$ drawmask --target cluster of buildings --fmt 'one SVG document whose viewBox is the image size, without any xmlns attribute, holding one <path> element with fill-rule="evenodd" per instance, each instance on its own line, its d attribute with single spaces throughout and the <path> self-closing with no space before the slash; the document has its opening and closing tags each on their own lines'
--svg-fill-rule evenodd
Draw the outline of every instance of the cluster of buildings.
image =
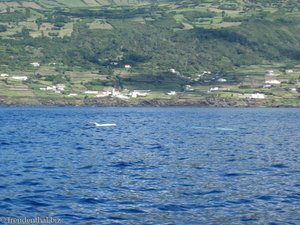
<svg viewBox="0 0 300 225">
<path fill-rule="evenodd" d="M 265 99 L 265 94 L 259 93 L 256 93 L 252 94 L 242 94 L 238 95 L 242 98 L 255 99 Z"/>
<path fill-rule="evenodd" d="M 113 88 L 110 90 L 100 91 L 88 90 L 84 91 L 79 94 L 85 95 L 92 95 L 99 98 L 106 97 L 113 97 L 123 99 L 127 99 L 140 97 L 144 97 L 149 96 L 150 90 L 135 90 L 131 91 L 127 90 L 120 91 Z M 252 79 L 249 81 L 257 84 L 257 88 L 253 89 L 254 90 L 258 88 L 266 88 L 279 87 L 282 82 L 275 77 L 281 74 L 276 74 L 273 70 L 269 70 L 264 74 L 265 78 L 262 85 L 261 80 Z M 211 79 L 221 84 L 218 86 L 210 87 L 207 93 L 218 92 L 222 92 L 231 91 L 230 88 L 226 87 L 227 79 L 220 77 L 211 78 Z M 52 91 L 59 94 L 65 93 L 66 85 L 61 83 L 55 85 L 38 88 L 42 91 Z M 258 93 L 244 94 L 236 93 L 240 98 L 257 99 L 262 99 L 266 98 L 265 94 L 256 92 Z M 26 81 L 30 78 L 27 76 L 11 76 L 6 73 L 0 74 L 0 79 L 8 79 L 22 81 Z M 197 75 L 195 79 L 190 80 L 200 80 L 203 76 L 211 74 L 211 71 L 203 71 L 202 73 Z M 181 77 L 180 72 L 173 68 L 168 71 L 173 74 Z M 185 85 L 184 91 L 188 92 L 190 91 L 194 91 L 194 88 L 190 85 Z M 175 96 L 178 94 L 176 91 L 172 90 L 164 94 L 171 96 Z M 40 67 L 40 62 L 32 62 L 31 65 L 35 68 Z M 131 69 L 132 65 L 126 64 L 124 66 L 125 69 Z M 286 70 L 285 69 L 285 73 L 293 73 L 294 71 L 290 69 Z M 71 93 L 66 96 L 76 96 L 80 93 Z M 289 89 L 291 91 L 296 92 L 298 88 L 294 87 Z M 111 62 L 112 65 L 118 65 L 118 62 Z M 56 65 L 56 63 L 49 63 L 49 65 Z"/>
<path fill-rule="evenodd" d="M 40 67 L 40 63 L 36 62 L 31 62 L 33 63 L 29 63 L 34 67 Z"/>
<path fill-rule="evenodd" d="M 122 99 L 127 99 L 141 97 L 145 97 L 149 95 L 150 91 L 151 90 L 132 90 L 134 91 L 125 90 L 121 92 L 122 91 L 117 90 L 114 88 L 112 88 L 112 90 L 101 91 L 97 91 L 89 90 L 82 92 L 83 95 L 91 95 L 94 97 L 100 98 L 105 97 L 114 97 Z M 41 88 L 39 89 L 42 91 L 52 91 L 59 94 L 63 93 L 65 90 L 65 84 L 56 84 L 58 85 L 49 86 Z M 79 95 L 76 93 L 71 93 L 66 96 L 72 97 L 77 96 Z"/>
<path fill-rule="evenodd" d="M 136 90 L 130 91 L 125 89 L 125 90 L 121 92 L 122 91 L 117 90 L 114 88 L 113 87 L 111 91 L 104 91 L 95 93 L 93 93 L 97 95 L 94 97 L 100 97 L 98 98 L 105 97 L 114 97 L 122 99 L 127 99 L 141 97 L 145 97 L 149 95 L 150 91 L 151 90 Z M 87 92 L 84 93 L 87 94 Z"/>
<path fill-rule="evenodd" d="M 181 73 L 177 71 L 173 68 L 172 67 L 169 71 L 173 74 L 178 75 L 179 77 L 180 74 Z"/>
<path fill-rule="evenodd" d="M 212 92 L 223 91 L 230 91 L 230 88 L 218 87 L 214 87 L 210 88 L 208 92 Z"/>
<path fill-rule="evenodd" d="M 8 79 L 8 78 L 12 80 L 23 81 L 24 81 L 28 80 L 28 76 L 10 76 L 9 74 L 5 73 L 1 73 L 0 76 L 3 79 Z M 41 64 L 37 62 L 33 62 L 29 64 L 36 68 L 37 67 L 41 66 L 39 65 Z"/>
<path fill-rule="evenodd" d="M 151 90 L 132 90 L 134 91 L 125 90 L 121 92 L 122 91 L 117 90 L 114 88 L 112 88 L 112 90 L 101 91 L 97 91 L 89 90 L 82 92 L 82 94 L 87 95 L 91 95 L 95 97 L 101 98 L 102 97 L 114 97 L 122 99 L 127 99 L 141 97 L 145 97 L 149 95 L 150 91 Z M 58 85 L 49 86 L 41 88 L 39 89 L 42 91 L 52 91 L 59 94 L 63 93 L 65 90 L 65 84 L 56 84 Z M 71 93 L 66 96 L 72 97 L 77 96 L 79 95 L 76 93 Z"/>
<path fill-rule="evenodd" d="M 54 91 L 56 93 L 63 93 L 65 90 L 65 86 L 66 88 L 65 84 L 56 84 L 58 85 L 49 86 L 41 88 L 40 89 L 40 90 L 45 91 Z"/>
<path fill-rule="evenodd" d="M 1 75 L 0 73 L 0 77 L 3 79 L 4 77 L 4 79 L 8 79 L 8 78 L 13 80 L 24 81 L 28 80 L 28 76 L 10 76 L 10 75 L 6 73 L 2 73 Z"/>
<path fill-rule="evenodd" d="M 132 90 L 134 91 L 125 90 L 121 92 L 115 89 L 115 88 L 111 88 L 113 89 L 109 91 L 96 91 L 88 90 L 83 92 L 82 94 L 87 95 L 93 95 L 96 97 L 114 97 L 124 99 L 134 98 L 141 97 L 145 97 L 149 95 L 150 90 Z M 59 94 L 61 94 L 65 92 L 66 85 L 61 83 L 59 84 L 53 85 L 39 88 L 40 91 L 50 91 Z M 21 81 L 25 81 L 28 80 L 28 76 L 10 76 L 10 75 L 6 73 L 2 73 L 1 75 L 0 73 L 0 78 L 5 79 L 9 79 Z M 33 62 L 29 64 L 35 68 L 41 67 L 39 62 Z M 126 69 L 130 69 L 133 67 L 130 65 L 125 63 L 124 68 Z M 66 96 L 74 97 L 72 96 L 78 96 L 78 93 L 71 93 Z M 118 65 L 118 63 L 113 61 L 113 65 Z M 56 65 L 56 63 L 50 63 L 47 65 Z"/>
<path fill-rule="evenodd" d="M 281 84 L 281 81 L 280 81 L 274 78 L 280 74 L 275 74 L 273 70 L 268 70 L 265 74 L 265 83 L 263 87 L 264 88 L 271 88 L 273 86 L 277 86 Z M 293 71 L 291 70 L 286 70 L 289 71 Z"/>
<path fill-rule="evenodd" d="M 279 79 L 275 78 L 281 74 L 276 74 L 273 70 L 269 70 L 264 74 L 265 78 L 262 84 L 261 81 L 250 80 L 249 82 L 255 82 L 257 85 L 257 88 L 254 89 L 260 88 L 267 89 L 265 88 L 280 87 L 282 83 Z M 265 99 L 266 97 L 266 95 L 262 93 L 242 94 L 234 93 L 237 94 L 240 98 L 255 99 Z M 230 88 L 217 86 L 215 87 L 211 87 L 208 91 L 208 93 L 213 92 L 219 92 L 230 91 Z M 220 78 L 216 81 L 220 83 L 225 83 L 227 82 L 226 79 Z M 293 73 L 294 71 L 290 69 L 291 70 L 285 70 L 285 73 Z M 298 90 L 295 88 L 290 88 L 289 90 L 293 92 L 295 92 Z M 261 84 L 257 84 L 258 82 Z"/>
<path fill-rule="evenodd" d="M 119 64 L 119 62 L 115 61 L 113 61 L 109 63 L 110 65 L 114 66 L 118 66 Z M 130 69 L 133 67 L 129 64 L 125 64 L 124 67 L 126 69 Z"/>
</svg>

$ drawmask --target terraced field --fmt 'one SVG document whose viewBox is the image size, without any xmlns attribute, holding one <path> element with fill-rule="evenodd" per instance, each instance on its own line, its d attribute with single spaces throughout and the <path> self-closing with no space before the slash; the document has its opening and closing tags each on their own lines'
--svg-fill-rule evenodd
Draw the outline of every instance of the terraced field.
<svg viewBox="0 0 300 225">
<path fill-rule="evenodd" d="M 0 9 L 5 9 L 8 7 L 22 7 L 36 9 L 48 8 L 61 7 L 71 8 L 98 7 L 112 5 L 124 5 L 122 6 L 131 5 L 138 5 L 149 4 L 150 1 L 144 0 L 146 1 L 130 0 L 43 0 L 21 1 L 5 1 L 5 0 L 0 2 Z"/>
<path fill-rule="evenodd" d="M 83 1 L 86 5 L 92 7 L 101 5 L 98 3 L 100 2 L 98 2 L 95 0 L 83 0 Z"/>
<path fill-rule="evenodd" d="M 54 0 L 58 3 L 60 4 L 58 5 L 63 5 L 70 8 L 75 7 L 85 7 L 87 6 L 83 1 L 79 0 Z"/>
</svg>

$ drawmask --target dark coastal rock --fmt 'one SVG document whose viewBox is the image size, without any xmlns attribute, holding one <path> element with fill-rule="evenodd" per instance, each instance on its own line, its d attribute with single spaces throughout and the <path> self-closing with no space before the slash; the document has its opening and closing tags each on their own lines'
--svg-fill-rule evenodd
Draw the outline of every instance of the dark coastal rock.
<svg viewBox="0 0 300 225">
<path fill-rule="evenodd" d="M 282 106 L 280 102 L 276 102 L 271 100 L 265 99 L 247 99 L 225 98 L 217 98 L 213 97 L 197 99 L 189 100 L 191 99 L 183 99 L 179 98 L 175 99 L 144 99 L 142 98 L 138 99 L 122 100 L 124 99 L 106 97 L 108 98 L 39 98 L 17 97 L 0 97 L 0 105 L 9 106 L 24 106 L 28 105 L 41 106 L 85 106 L 122 107 L 145 106 L 159 107 L 178 106 L 178 107 L 183 106 L 211 107 L 278 107 Z"/>
</svg>

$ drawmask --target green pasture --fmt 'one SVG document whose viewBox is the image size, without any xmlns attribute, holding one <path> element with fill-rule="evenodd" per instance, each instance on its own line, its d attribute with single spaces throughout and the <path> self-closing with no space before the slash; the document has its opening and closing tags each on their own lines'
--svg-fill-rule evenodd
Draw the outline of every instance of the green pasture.
<svg viewBox="0 0 300 225">
<path fill-rule="evenodd" d="M 87 7 L 87 6 L 83 1 L 79 0 L 55 0 L 58 4 L 59 2 L 59 5 L 63 4 L 65 6 L 70 8 L 77 7 Z"/>
</svg>

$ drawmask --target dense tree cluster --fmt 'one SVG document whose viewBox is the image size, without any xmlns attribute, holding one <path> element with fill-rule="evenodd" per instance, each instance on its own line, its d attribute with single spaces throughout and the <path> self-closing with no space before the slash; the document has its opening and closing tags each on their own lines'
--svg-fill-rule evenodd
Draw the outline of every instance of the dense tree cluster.
<svg viewBox="0 0 300 225">
<path fill-rule="evenodd" d="M 71 22 L 73 18 L 80 18 L 74 24 L 74 30 L 70 37 L 59 37 L 58 32 L 48 32 L 48 36 L 30 37 L 30 30 L 24 27 L 9 39 L 2 39 L 0 46 L 3 50 L 0 56 L 1 65 L 7 65 L 12 69 L 30 67 L 29 63 L 33 61 L 39 61 L 43 63 L 57 62 L 69 67 L 80 67 L 84 69 L 95 69 L 104 73 L 111 74 L 114 68 L 123 68 L 125 64 L 131 64 L 135 70 L 150 73 L 155 70 L 166 71 L 172 67 L 184 75 L 194 74 L 204 69 L 208 69 L 216 71 L 229 70 L 236 66 L 258 64 L 264 61 L 270 62 L 281 61 L 292 62 L 300 59 L 300 36 L 299 19 L 287 17 L 281 14 L 258 13 L 251 17 L 241 15 L 237 17 L 224 16 L 223 20 L 229 22 L 241 22 L 241 26 L 215 29 L 205 28 L 184 29 L 183 24 L 175 19 L 176 14 L 156 5 L 152 5 L 135 8 L 126 7 L 95 9 L 72 9 L 68 10 L 58 9 L 45 12 L 45 16 L 36 18 L 36 23 L 39 27 L 44 23 L 52 23 L 56 29 L 60 29 L 67 23 Z M 17 10 L 13 12 L 5 12 L 1 14 L 0 21 L 20 22 L 25 20 L 31 15 L 27 10 Z M 187 22 L 203 18 L 212 19 L 217 16 L 216 12 L 188 10 L 181 13 Z M 104 19 L 111 25 L 113 29 L 89 29 L 88 22 Z M 268 5 L 293 4 L 298 2 L 292 1 L 249 1 L 248 4 L 263 4 Z M 238 1 L 231 1 L 227 6 L 239 6 Z M 0 25 L 0 32 L 5 32 L 8 25 Z M 143 22 L 134 21 L 133 18 L 144 18 Z M 221 6 L 222 0 L 217 3 Z"/>
</svg>

